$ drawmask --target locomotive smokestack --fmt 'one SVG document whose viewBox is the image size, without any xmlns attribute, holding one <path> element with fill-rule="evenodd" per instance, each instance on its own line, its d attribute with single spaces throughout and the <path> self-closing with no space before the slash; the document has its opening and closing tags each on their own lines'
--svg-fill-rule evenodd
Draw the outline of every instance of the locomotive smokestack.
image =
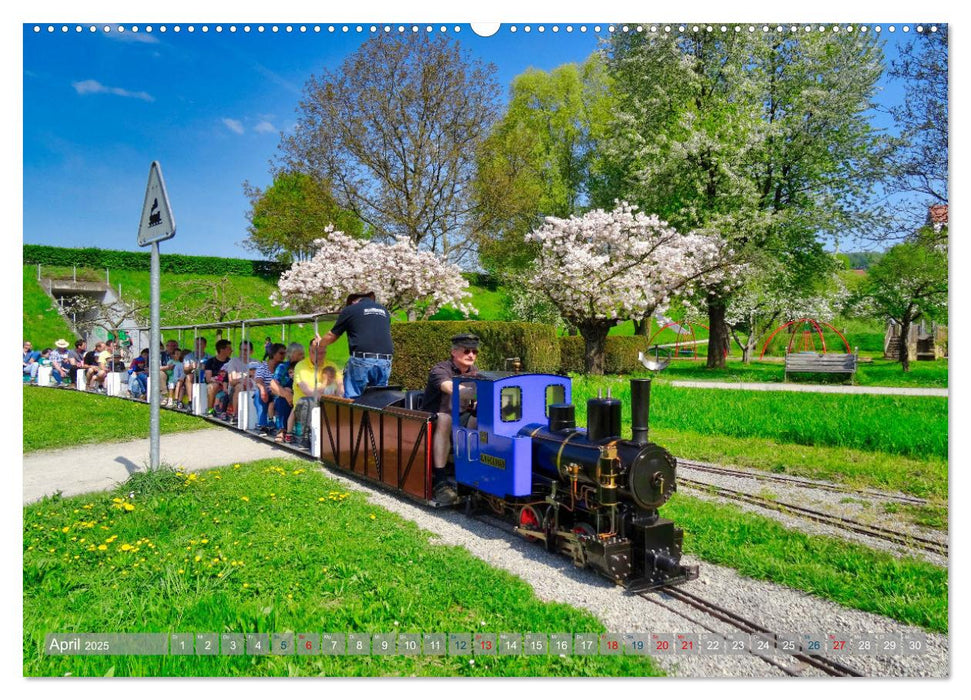
<svg viewBox="0 0 971 700">
<path fill-rule="evenodd" d="M 648 440 L 651 378 L 631 379 L 632 413 L 632 441 L 638 444 L 646 444 Z"/>
</svg>

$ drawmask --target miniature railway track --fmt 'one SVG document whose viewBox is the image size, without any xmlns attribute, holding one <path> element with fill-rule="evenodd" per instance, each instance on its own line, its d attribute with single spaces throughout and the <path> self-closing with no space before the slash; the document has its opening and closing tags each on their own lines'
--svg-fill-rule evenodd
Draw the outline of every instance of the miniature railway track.
<svg viewBox="0 0 971 700">
<path fill-rule="evenodd" d="M 788 485 L 830 491 L 880 499 L 913 505 L 925 505 L 929 502 L 922 498 L 900 494 L 894 494 L 868 489 L 854 489 L 850 487 L 813 481 L 802 478 L 765 473 L 758 473 L 705 464 L 682 459 L 678 459 L 678 465 L 692 470 L 740 478 L 749 478 L 760 481 L 783 483 Z"/>
<path fill-rule="evenodd" d="M 653 593 L 660 593 L 679 601 L 692 608 L 732 626 L 746 634 L 756 634 L 773 641 L 777 637 L 771 631 L 752 621 L 703 598 L 675 587 L 664 587 Z M 760 653 L 750 652 L 755 656 L 779 668 L 791 676 L 801 676 L 803 668 L 810 666 L 819 670 L 830 676 L 839 677 L 862 677 L 863 674 L 830 658 L 809 654 L 802 651 L 793 653 L 779 652 L 781 654 L 787 654 L 802 665 L 794 667 L 781 662 L 774 658 Z M 687 616 L 662 602 L 650 593 L 644 593 L 639 596 L 687 618 Z M 718 632 L 695 620 L 691 620 L 712 632 Z"/>
<path fill-rule="evenodd" d="M 914 549 L 922 550 L 945 557 L 948 557 L 948 545 L 928 538 L 907 534 L 840 516 L 833 515 L 794 504 L 782 502 L 752 494 L 689 479 L 679 476 L 678 483 L 702 492 L 712 493 L 718 496 L 801 517 L 817 522 Z"/>
</svg>

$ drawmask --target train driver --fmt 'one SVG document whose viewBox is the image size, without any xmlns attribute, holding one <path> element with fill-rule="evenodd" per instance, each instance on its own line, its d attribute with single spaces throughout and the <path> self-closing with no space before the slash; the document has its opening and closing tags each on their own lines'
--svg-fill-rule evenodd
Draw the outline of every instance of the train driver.
<svg viewBox="0 0 971 700">
<path fill-rule="evenodd" d="M 453 378 L 460 376 L 473 376 L 479 372 L 475 365 L 480 339 L 473 334 L 460 334 L 451 338 L 452 345 L 449 359 L 434 365 L 430 371 L 423 398 L 423 410 L 438 412 L 433 443 L 435 499 L 444 503 L 455 502 L 458 494 L 447 480 L 445 470 L 451 449 L 451 433 L 452 425 L 451 406 L 453 390 Z M 466 384 L 461 386 L 462 411 L 460 417 L 463 427 L 476 428 L 474 412 L 475 394 L 474 385 Z"/>
</svg>

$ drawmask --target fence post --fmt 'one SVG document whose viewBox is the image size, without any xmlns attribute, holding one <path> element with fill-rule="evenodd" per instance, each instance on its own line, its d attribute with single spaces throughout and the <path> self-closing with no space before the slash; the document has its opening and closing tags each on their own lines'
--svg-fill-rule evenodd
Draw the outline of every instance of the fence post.
<svg viewBox="0 0 971 700">
<path fill-rule="evenodd" d="M 106 285 L 107 283 L 110 287 L 110 278 L 109 269 L 107 268 L 105 269 L 106 275 Z"/>
<path fill-rule="evenodd" d="M 37 264 L 37 278 L 39 282 L 41 279 L 41 264 Z"/>
<path fill-rule="evenodd" d="M 77 273 L 76 275 L 77 269 L 76 265 L 77 264 L 73 265 L 73 282 L 76 283 L 77 281 Z"/>
</svg>

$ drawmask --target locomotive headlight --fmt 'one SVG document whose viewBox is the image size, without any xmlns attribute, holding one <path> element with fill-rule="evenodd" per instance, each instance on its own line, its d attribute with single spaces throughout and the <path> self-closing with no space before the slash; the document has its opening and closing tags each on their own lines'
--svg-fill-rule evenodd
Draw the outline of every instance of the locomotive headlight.
<svg viewBox="0 0 971 700">
<path fill-rule="evenodd" d="M 656 444 L 649 444 L 636 455 L 629 469 L 627 489 L 637 505 L 644 509 L 655 509 L 664 504 L 675 490 L 676 462 L 668 451 Z"/>
</svg>

